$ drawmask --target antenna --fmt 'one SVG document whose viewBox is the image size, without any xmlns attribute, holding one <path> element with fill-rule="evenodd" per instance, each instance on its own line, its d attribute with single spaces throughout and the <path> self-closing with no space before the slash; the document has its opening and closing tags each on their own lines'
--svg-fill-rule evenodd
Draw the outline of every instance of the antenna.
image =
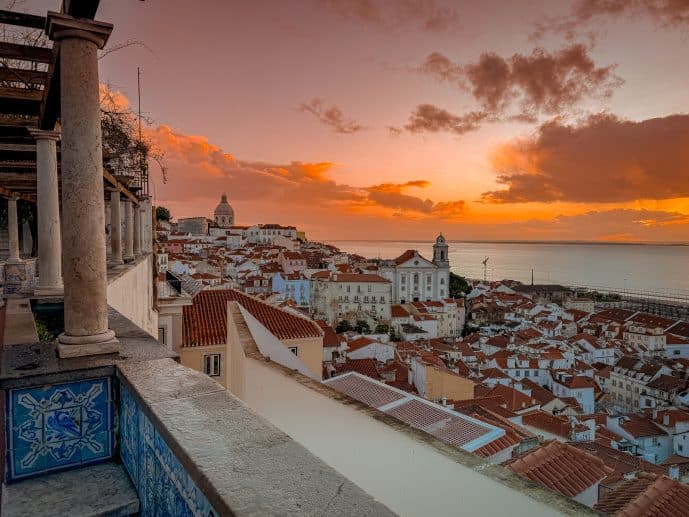
<svg viewBox="0 0 689 517">
<path fill-rule="evenodd" d="M 484 269 L 484 283 L 487 279 L 487 264 L 489 260 L 489 258 L 487 255 L 482 262 Z"/>
<path fill-rule="evenodd" d="M 141 94 L 140 71 L 140 67 L 137 67 L 137 80 L 138 102 L 138 123 L 139 141 L 142 142 L 142 136 L 141 113 Z"/>
</svg>

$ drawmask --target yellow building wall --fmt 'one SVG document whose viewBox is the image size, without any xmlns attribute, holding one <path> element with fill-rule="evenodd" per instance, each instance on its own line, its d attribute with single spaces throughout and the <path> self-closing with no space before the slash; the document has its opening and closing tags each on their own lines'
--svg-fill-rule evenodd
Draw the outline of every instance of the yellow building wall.
<svg viewBox="0 0 689 517">
<path fill-rule="evenodd" d="M 228 361 L 227 344 L 220 345 L 191 347 L 182 347 L 179 351 L 181 364 L 195 370 L 203 373 L 203 356 L 207 354 L 221 354 L 221 365 L 220 376 L 211 378 L 215 380 L 227 388 L 228 384 L 227 382 L 230 365 Z"/>
<path fill-rule="evenodd" d="M 323 337 L 306 338 L 287 340 L 280 340 L 287 347 L 298 347 L 298 356 L 314 374 L 317 378 L 322 380 L 323 344 Z"/>
<path fill-rule="evenodd" d="M 465 400 L 474 398 L 474 382 L 470 380 L 453 373 L 430 366 L 426 366 L 425 375 L 425 398 L 435 401 L 445 397 L 452 400 Z"/>
</svg>

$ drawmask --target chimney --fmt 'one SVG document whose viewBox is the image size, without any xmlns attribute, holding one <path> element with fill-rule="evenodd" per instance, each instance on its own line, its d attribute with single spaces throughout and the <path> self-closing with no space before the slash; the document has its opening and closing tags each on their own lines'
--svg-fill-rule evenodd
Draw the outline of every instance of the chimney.
<svg viewBox="0 0 689 517">
<path fill-rule="evenodd" d="M 663 417 L 663 425 L 667 427 L 668 426 L 670 425 L 670 417 L 669 413 L 665 413 Z"/>
<path fill-rule="evenodd" d="M 447 397 L 445 396 L 443 396 L 441 400 L 442 405 L 445 407 L 447 407 Z"/>
</svg>

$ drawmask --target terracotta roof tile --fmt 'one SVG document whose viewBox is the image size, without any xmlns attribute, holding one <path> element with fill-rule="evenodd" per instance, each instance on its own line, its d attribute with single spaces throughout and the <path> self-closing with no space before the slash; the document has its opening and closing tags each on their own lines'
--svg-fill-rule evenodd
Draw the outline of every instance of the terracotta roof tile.
<svg viewBox="0 0 689 517">
<path fill-rule="evenodd" d="M 236 301 L 273 334 L 279 339 L 285 339 L 314 338 L 323 336 L 323 332 L 317 324 L 311 320 L 298 316 L 263 302 L 255 298 L 230 288 L 229 290 L 211 290 L 197 292 L 192 301 L 192 305 L 183 307 L 184 333 L 183 347 L 189 347 L 222 344 L 227 342 L 227 304 L 231 301 Z"/>
<path fill-rule="evenodd" d="M 686 517 L 689 506 L 689 486 L 661 475 L 642 473 L 635 479 L 623 482 L 610 492 L 602 496 L 594 509 L 606 515 L 614 515 L 622 517 Z"/>
<path fill-rule="evenodd" d="M 554 441 L 531 450 L 505 463 L 506 467 L 521 475 L 569 497 L 573 497 L 599 482 L 613 472 L 602 460 L 570 445 Z"/>
</svg>

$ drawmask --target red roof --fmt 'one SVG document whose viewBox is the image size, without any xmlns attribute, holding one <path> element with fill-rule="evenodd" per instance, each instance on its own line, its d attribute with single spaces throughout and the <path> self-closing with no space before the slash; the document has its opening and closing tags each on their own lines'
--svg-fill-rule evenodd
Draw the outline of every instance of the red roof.
<svg viewBox="0 0 689 517">
<path fill-rule="evenodd" d="M 689 506 L 689 486 L 661 475 L 642 473 L 635 479 L 623 482 L 600 498 L 594 509 L 606 515 L 614 515 L 626 517 L 686 517 Z"/>
<path fill-rule="evenodd" d="M 323 332 L 317 324 L 311 320 L 296 315 L 265 303 L 255 298 L 235 290 L 234 289 L 200 291 L 194 296 L 192 305 L 183 307 L 184 333 L 184 342 L 183 346 L 187 347 L 222 344 L 227 343 L 227 304 L 231 301 L 235 301 L 242 305 L 249 313 L 279 339 L 283 340 L 305 338 L 314 338 L 323 336 Z"/>
<path fill-rule="evenodd" d="M 369 358 L 363 359 L 349 359 L 345 362 L 336 364 L 336 368 L 339 374 L 353 371 L 374 379 L 379 380 L 381 379 L 375 359 Z"/>
<path fill-rule="evenodd" d="M 517 411 L 538 405 L 538 402 L 534 399 L 523 393 L 513 388 L 499 384 L 498 383 L 492 390 L 485 395 L 488 396 L 502 396 L 507 404 L 507 408 L 512 411 Z"/>
<path fill-rule="evenodd" d="M 567 418 L 556 416 L 541 410 L 536 410 L 522 415 L 522 422 L 524 424 L 563 438 L 570 439 L 573 432 L 581 432 L 587 430 L 586 426 L 578 423 L 573 427 Z"/>
<path fill-rule="evenodd" d="M 633 414 L 624 417 L 629 419 L 620 424 L 620 427 L 626 432 L 635 438 L 658 436 L 665 435 L 665 432 L 655 424 L 653 422 L 649 417 L 643 417 Z"/>
<path fill-rule="evenodd" d="M 406 250 L 405 252 L 395 259 L 395 263 L 399 265 L 411 259 L 416 255 L 417 251 L 415 250 Z"/>
<path fill-rule="evenodd" d="M 506 467 L 521 475 L 569 497 L 573 497 L 599 482 L 614 471 L 605 465 L 602 460 L 575 447 L 556 441 L 552 441 L 540 447 L 531 450 L 505 463 Z"/>
<path fill-rule="evenodd" d="M 399 305 L 392 305 L 391 308 L 391 317 L 396 318 L 404 318 L 409 317 L 409 313 L 407 311 L 403 306 Z"/>
</svg>

